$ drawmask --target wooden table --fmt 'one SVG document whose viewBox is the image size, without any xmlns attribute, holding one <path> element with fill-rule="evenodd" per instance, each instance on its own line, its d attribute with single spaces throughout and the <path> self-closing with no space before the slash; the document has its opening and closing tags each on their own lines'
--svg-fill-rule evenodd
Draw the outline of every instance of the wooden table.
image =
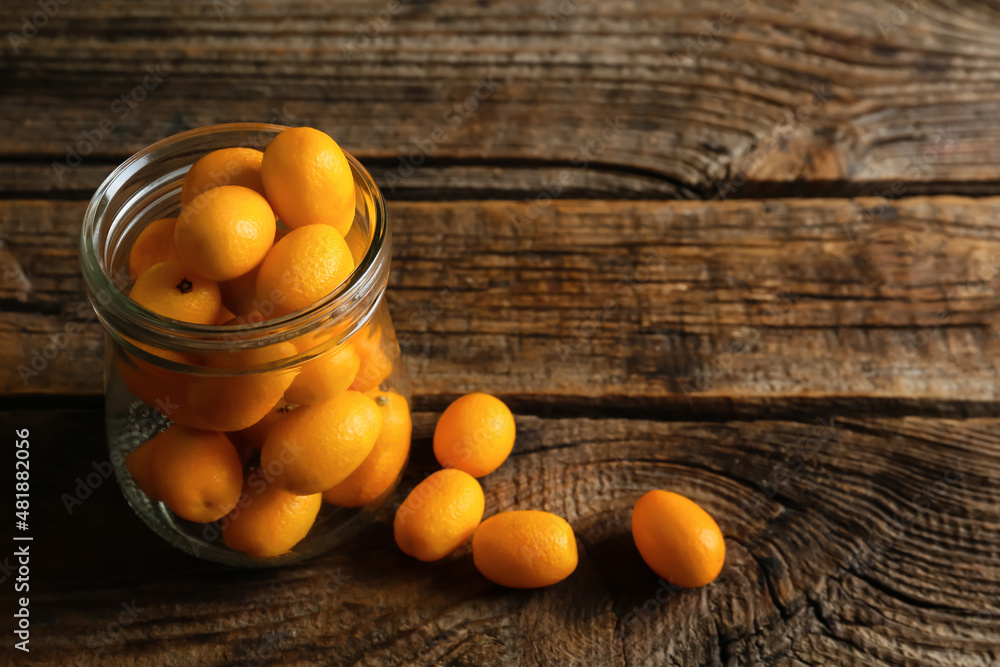
<svg viewBox="0 0 1000 667">
<path fill-rule="evenodd" d="M 0 65 L 0 371 L 4 480 L 13 479 L 12 430 L 31 429 L 31 654 L 12 651 L 13 557 L 3 560 L 1 664 L 160 665 L 518 665 L 866 664 L 975 665 L 1000 664 L 1000 339 L 1000 198 L 1000 13 L 986 2 L 747 1 L 606 3 L 590 0 L 295 3 L 225 0 L 202 4 L 4 0 Z M 187 557 L 160 540 L 132 513 L 106 472 L 102 409 L 103 334 L 85 303 L 77 261 L 77 238 L 86 201 L 111 169 L 136 150 L 180 130 L 245 119 L 324 128 L 370 168 L 388 198 L 395 252 L 388 298 L 414 385 L 416 427 L 412 462 L 394 502 L 435 465 L 429 443 L 436 416 L 455 397 L 473 390 L 493 392 L 515 409 L 519 435 L 511 460 L 484 481 L 488 512 L 539 507 L 567 517 L 579 537 L 580 565 L 568 581 L 530 593 L 500 589 L 476 575 L 468 547 L 440 563 L 423 564 L 403 556 L 392 543 L 390 510 L 346 549 L 300 566 L 268 571 L 236 571 Z M 699 590 L 672 590 L 642 564 L 628 532 L 631 506 L 649 488 L 675 489 L 706 507 L 726 534 L 727 562 L 717 582 Z"/>
</svg>

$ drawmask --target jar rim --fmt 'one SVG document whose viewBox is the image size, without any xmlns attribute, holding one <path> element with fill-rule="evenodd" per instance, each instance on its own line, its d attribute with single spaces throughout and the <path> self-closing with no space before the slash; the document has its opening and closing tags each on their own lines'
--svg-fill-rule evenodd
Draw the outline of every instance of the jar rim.
<svg viewBox="0 0 1000 667">
<path fill-rule="evenodd" d="M 201 127 L 176 134 L 149 145 L 129 157 L 112 172 L 96 190 L 86 210 L 81 233 L 80 252 L 82 272 L 90 301 L 104 327 L 118 339 L 137 338 L 158 348 L 185 351 L 233 351 L 261 347 L 291 339 L 319 328 L 329 321 L 343 319 L 353 312 L 361 310 L 354 322 L 340 332 L 340 340 L 348 338 L 368 320 L 381 299 L 387 283 L 391 241 L 383 195 L 369 173 L 356 158 L 344 151 L 355 178 L 369 193 L 374 214 L 369 220 L 369 244 L 349 277 L 334 290 L 308 307 L 283 316 L 238 326 L 194 324 L 164 317 L 138 304 L 116 285 L 107 262 L 109 248 L 101 248 L 102 224 L 110 213 L 109 206 L 112 196 L 127 185 L 141 167 L 168 156 L 169 151 L 214 134 L 229 133 L 280 133 L 289 127 L 265 123 L 230 123 Z M 160 358 L 150 355 L 142 348 L 136 347 L 138 354 L 150 360 L 162 362 Z"/>
</svg>

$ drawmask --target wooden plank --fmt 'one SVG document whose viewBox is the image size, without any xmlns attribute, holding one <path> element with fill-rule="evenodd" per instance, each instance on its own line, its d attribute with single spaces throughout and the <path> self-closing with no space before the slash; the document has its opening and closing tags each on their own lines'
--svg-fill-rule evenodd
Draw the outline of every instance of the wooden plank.
<svg viewBox="0 0 1000 667">
<path fill-rule="evenodd" d="M 837 403 L 847 410 L 937 410 L 939 414 L 988 414 L 998 397 L 995 332 L 1000 264 L 1000 200 L 938 197 L 897 200 L 789 200 L 762 202 L 684 203 L 561 201 L 532 207 L 513 202 L 395 203 L 389 206 L 395 249 L 388 298 L 416 392 L 429 407 L 484 385 L 516 404 L 549 405 L 558 410 L 625 409 L 641 415 L 653 410 L 685 413 L 690 407 L 741 414 L 774 414 L 788 408 L 822 411 Z M 85 303 L 75 254 L 83 202 L 10 201 L 0 203 L 3 228 L 0 338 L 1 385 L 5 394 L 100 394 L 102 332 Z M 24 383 L 16 372 L 33 361 L 44 367 Z M 59 338 L 69 325 L 79 326 L 79 334 Z M 35 351 L 55 358 L 38 361 Z"/>
<path fill-rule="evenodd" d="M 483 3 L 461 0 L 373 5 L 360 0 L 331 7 L 252 0 L 224 0 L 179 12 L 173 4 L 116 2 L 63 4 L 30 41 L 0 51 L 0 84 L 6 107 L 19 110 L 0 119 L 0 157 L 30 163 L 115 161 L 178 130 L 246 119 L 323 127 L 361 158 L 382 160 L 381 179 L 398 170 L 398 159 L 480 162 L 493 166 L 541 167 L 531 191 L 541 189 L 551 170 L 584 163 L 600 172 L 616 172 L 615 194 L 706 198 L 778 195 L 766 185 L 784 183 L 784 194 L 814 195 L 854 183 L 853 194 L 873 195 L 897 184 L 911 195 L 930 192 L 994 193 L 1000 178 L 1000 136 L 991 123 L 1000 111 L 995 33 L 1000 19 L 986 5 L 955 7 L 933 2 L 875 7 L 862 0 L 839 0 L 809 11 L 790 1 L 706 0 L 695 5 L 677 0 L 648 0 L 612 7 L 593 2 Z M 0 8 L 0 23 L 15 27 L 39 9 L 32 0 L 15 0 Z M 424 172 L 432 188 L 450 189 L 448 173 Z M 148 76 L 147 68 L 160 72 L 150 91 L 131 92 Z M 484 77 L 497 85 L 488 95 L 485 89 L 461 111 Z M 598 196 L 608 185 L 581 179 L 571 189 L 593 188 Z M 495 190 L 487 178 L 475 180 L 487 193 Z"/>
<path fill-rule="evenodd" d="M 366 158 L 365 165 L 389 200 L 511 199 L 520 201 L 536 197 L 546 184 L 559 183 L 563 171 L 571 173 L 559 193 L 561 198 L 592 198 L 657 199 L 691 198 L 688 193 L 679 193 L 675 186 L 653 175 L 627 174 L 605 165 L 595 165 L 583 170 L 530 162 L 500 165 L 487 160 L 483 164 L 470 162 L 450 163 L 439 160 L 423 164 L 405 179 L 396 179 L 399 161 L 390 159 Z M 27 199 L 31 198 L 71 200 L 88 199 L 118 163 L 84 164 L 68 172 L 57 171 L 50 162 L 39 164 L 14 161 L 0 164 L 0 193 L 7 199 Z M 970 188 L 979 189 L 982 184 L 971 184 Z M 917 183 L 913 189 L 927 188 Z"/>
<path fill-rule="evenodd" d="M 107 459 L 99 411 L 25 411 L 0 415 L 1 429 L 30 428 L 35 506 L 31 566 L 32 660 L 39 664 L 165 665 L 266 664 L 600 664 L 847 664 L 980 665 L 995 662 L 1000 638 L 1000 487 L 1000 420 L 990 419 L 956 421 L 920 418 L 697 423 L 610 419 L 547 419 L 518 414 L 518 440 L 510 461 L 484 480 L 488 514 L 509 509 L 547 509 L 568 518 L 578 537 L 581 565 L 567 581 L 545 591 L 511 591 L 491 585 L 474 572 L 468 545 L 441 563 L 423 564 L 402 555 L 391 542 L 391 505 L 435 467 L 429 441 L 437 413 L 417 413 L 413 457 L 401 488 L 377 521 L 343 549 L 298 567 L 265 571 L 237 571 L 197 561 L 163 543 L 133 515 L 112 480 L 101 481 L 70 515 L 61 500 Z M 717 519 L 726 537 L 727 562 L 717 582 L 703 589 L 675 590 L 665 587 L 641 561 L 627 532 L 631 505 L 650 488 L 669 488 L 697 500 Z M 117 627 L 123 604 L 139 611 Z M 12 595 L 0 596 L 0 611 L 11 614 Z"/>
</svg>

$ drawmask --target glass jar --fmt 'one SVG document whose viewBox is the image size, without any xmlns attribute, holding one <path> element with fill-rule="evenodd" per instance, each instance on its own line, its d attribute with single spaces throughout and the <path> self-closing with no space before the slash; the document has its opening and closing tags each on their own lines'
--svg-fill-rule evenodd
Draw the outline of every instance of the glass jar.
<svg viewBox="0 0 1000 667">
<path fill-rule="evenodd" d="M 151 221 L 179 215 L 182 180 L 194 161 L 213 150 L 232 147 L 264 148 L 284 127 L 266 124 L 244 123 L 205 127 L 175 135 L 142 150 L 124 162 L 99 186 L 86 212 L 81 239 L 81 263 L 88 296 L 106 332 L 105 373 L 106 421 L 111 461 L 126 499 L 141 518 L 162 537 L 192 555 L 221 563 L 250 567 L 286 564 L 312 557 L 344 542 L 370 520 L 398 482 L 409 452 L 409 430 L 405 432 L 405 452 L 393 458 L 384 491 L 360 507 L 342 507 L 324 502 L 308 534 L 284 555 L 261 559 L 227 548 L 223 536 L 229 516 L 207 524 L 182 519 L 164 504 L 145 495 L 125 464 L 129 453 L 174 423 L 192 428 L 224 432 L 240 454 L 246 480 L 240 504 L 253 497 L 251 480 L 269 485 L 280 471 L 262 466 L 252 428 L 297 407 L 284 404 L 288 393 L 303 402 L 302 393 L 290 390 L 306 368 L 314 370 L 323 364 L 351 376 L 350 389 L 366 393 L 383 407 L 393 392 L 402 397 L 408 425 L 409 385 L 400 359 L 399 348 L 384 297 L 390 262 L 390 237 L 383 197 L 366 170 L 347 154 L 356 185 L 356 213 L 346 238 L 357 268 L 336 290 L 308 308 L 268 320 L 269 303 L 255 303 L 260 315 L 218 326 L 191 324 L 164 318 L 138 305 L 126 295 L 131 284 L 128 268 L 129 253 L 138 234 Z M 357 363 L 330 363 L 336 355 L 356 357 Z M 336 375 L 334 383 L 347 386 L 347 375 Z M 225 363 L 240 358 L 248 363 Z"/>
</svg>

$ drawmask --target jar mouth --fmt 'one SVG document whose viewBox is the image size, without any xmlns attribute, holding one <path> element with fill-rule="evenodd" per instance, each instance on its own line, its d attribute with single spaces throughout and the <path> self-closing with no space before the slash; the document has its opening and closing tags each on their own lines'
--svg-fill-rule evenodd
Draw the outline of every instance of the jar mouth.
<svg viewBox="0 0 1000 667">
<path fill-rule="evenodd" d="M 168 137 L 137 152 L 115 169 L 97 189 L 86 210 L 81 235 L 80 255 L 82 271 L 89 298 L 101 322 L 118 343 L 148 360 L 163 361 L 131 343 L 135 339 L 157 348 L 183 352 L 231 352 L 276 344 L 337 323 L 333 344 L 348 338 L 368 322 L 387 285 L 391 242 L 384 199 L 367 170 L 352 156 L 344 151 L 354 177 L 358 204 L 351 232 L 356 243 L 367 242 L 352 274 L 336 289 L 308 307 L 280 317 L 234 326 L 194 324 L 166 318 L 132 301 L 122 289 L 129 280 L 113 267 L 123 238 L 130 226 L 167 216 L 172 205 L 174 216 L 179 208 L 179 184 L 192 162 L 212 150 L 237 146 L 262 148 L 287 126 L 260 123 L 232 123 L 198 128 Z"/>
</svg>

